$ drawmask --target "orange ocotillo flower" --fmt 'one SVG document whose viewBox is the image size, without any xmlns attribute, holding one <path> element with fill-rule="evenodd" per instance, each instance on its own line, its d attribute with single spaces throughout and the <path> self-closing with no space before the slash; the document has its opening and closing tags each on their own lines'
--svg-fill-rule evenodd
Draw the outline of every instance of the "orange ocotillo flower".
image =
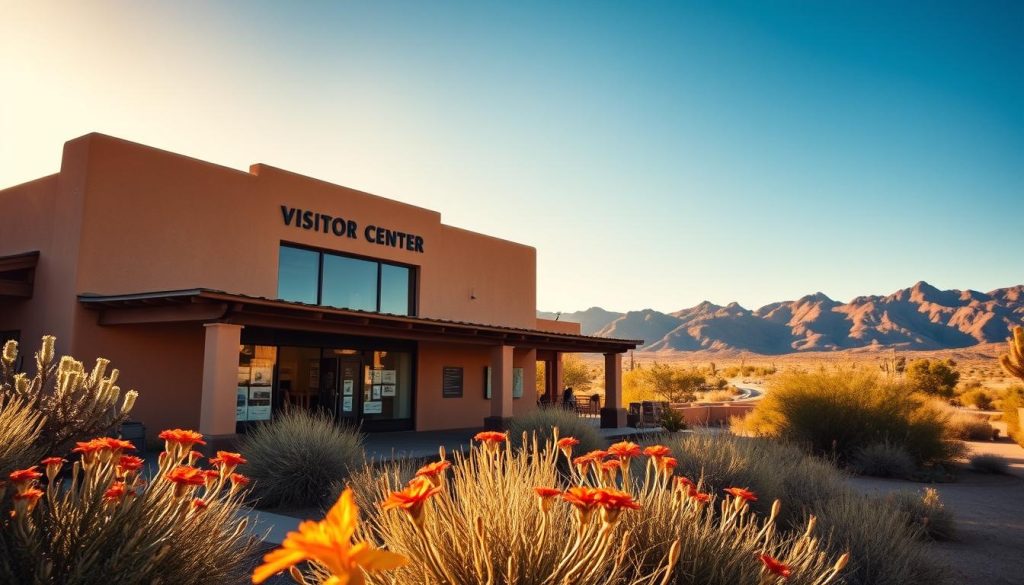
<svg viewBox="0 0 1024 585">
<path fill-rule="evenodd" d="M 239 453 L 223 451 L 217 451 L 217 457 L 210 459 L 210 464 L 221 467 L 226 475 L 230 475 L 238 465 L 242 465 L 247 463 L 247 460 Z"/>
<path fill-rule="evenodd" d="M 580 441 L 574 437 L 569 436 L 559 439 L 555 445 L 562 451 L 566 458 L 571 458 L 573 447 L 579 445 Z"/>
<path fill-rule="evenodd" d="M 23 492 L 33 486 L 37 480 L 44 475 L 36 470 L 38 466 L 32 466 L 28 468 L 14 471 L 9 474 L 9 479 L 18 492 Z"/>
<path fill-rule="evenodd" d="M 608 450 L 608 455 L 617 457 L 625 463 L 628 463 L 631 458 L 638 457 L 642 454 L 641 449 L 639 445 L 635 443 L 627 441 L 623 441 L 610 446 Z"/>
<path fill-rule="evenodd" d="M 178 447 L 186 451 L 190 450 L 193 445 L 206 445 L 202 434 L 195 431 L 182 429 L 172 429 L 162 431 L 157 437 L 165 441 L 165 448 L 169 453 L 173 447 Z"/>
<path fill-rule="evenodd" d="M 507 439 L 507 434 L 494 431 L 484 431 L 478 433 L 474 436 L 474 440 L 480 442 L 488 453 L 496 453 L 501 443 L 505 442 Z"/>
<path fill-rule="evenodd" d="M 588 523 L 593 513 L 597 508 L 598 489 L 580 486 L 568 489 L 562 494 L 562 498 L 574 506 L 580 524 L 584 525 Z"/>
<path fill-rule="evenodd" d="M 259 585 L 275 574 L 308 560 L 313 560 L 325 567 L 333 576 L 324 582 L 336 585 L 363 585 L 365 581 L 364 572 L 392 570 L 408 564 L 408 558 L 398 554 L 371 548 L 367 542 L 352 542 L 359 520 L 359 512 L 351 488 L 345 488 L 338 501 L 321 522 L 305 521 L 300 524 L 298 531 L 289 532 L 280 548 L 267 554 L 262 565 L 255 569 L 252 578 L 254 584 Z"/>
<path fill-rule="evenodd" d="M 126 495 L 126 487 L 124 482 L 114 482 L 105 492 L 103 497 L 104 501 L 111 502 L 119 501 Z"/>
<path fill-rule="evenodd" d="M 23 515 L 31 512 L 35 507 L 39 500 L 43 495 L 43 491 L 37 488 L 28 488 L 17 493 L 12 496 L 15 508 L 14 513 L 15 516 Z"/>
<path fill-rule="evenodd" d="M 678 460 L 674 457 L 663 457 L 658 464 L 660 470 L 666 474 L 666 476 L 671 476 L 675 469 L 678 465 Z"/>
<path fill-rule="evenodd" d="M 737 501 L 748 502 L 757 501 L 757 497 L 755 493 L 746 489 L 737 487 L 730 487 L 723 490 L 724 491 L 737 499 Z"/>
<path fill-rule="evenodd" d="M 651 445 L 643 449 L 643 455 L 651 457 L 655 459 L 671 455 L 671 449 L 663 445 Z"/>
<path fill-rule="evenodd" d="M 422 477 L 414 477 L 404 490 L 390 493 L 388 497 L 381 505 L 382 510 L 399 509 L 405 511 L 416 526 L 422 526 L 423 520 L 423 509 L 426 502 L 429 498 L 441 491 L 441 487 L 435 486 L 429 479 Z"/>
<path fill-rule="evenodd" d="M 175 495 L 179 497 L 189 492 L 196 487 L 205 485 L 206 479 L 204 472 L 193 467 L 185 466 L 178 466 L 166 475 L 166 479 L 175 484 Z"/>
<path fill-rule="evenodd" d="M 550 509 L 556 497 L 562 494 L 560 490 L 548 487 L 535 487 L 534 490 L 539 499 L 540 508 L 543 513 L 547 513 Z"/>
<path fill-rule="evenodd" d="M 605 522 L 609 524 L 615 524 L 623 510 L 628 509 L 635 510 L 640 509 L 640 504 L 634 500 L 630 494 L 620 490 L 619 489 L 598 489 L 595 498 L 596 505 L 602 510 L 602 517 Z"/>
<path fill-rule="evenodd" d="M 441 483 L 441 477 L 446 469 L 452 466 L 448 460 L 442 460 L 425 465 L 418 469 L 415 475 L 417 477 L 425 477 L 435 486 L 439 486 Z"/>
<path fill-rule="evenodd" d="M 783 563 L 767 554 L 760 554 L 759 558 L 765 568 L 768 572 L 781 577 L 787 580 L 791 575 L 792 571 L 791 567 Z"/>
<path fill-rule="evenodd" d="M 688 497 L 693 500 L 701 504 L 705 504 L 709 502 L 711 498 L 711 494 L 706 493 L 702 493 L 693 487 L 690 487 L 687 493 Z"/>
</svg>

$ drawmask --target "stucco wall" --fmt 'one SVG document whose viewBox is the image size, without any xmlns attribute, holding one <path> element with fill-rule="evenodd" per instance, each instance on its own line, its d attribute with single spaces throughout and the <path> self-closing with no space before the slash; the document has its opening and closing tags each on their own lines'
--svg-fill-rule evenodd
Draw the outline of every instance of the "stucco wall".
<svg viewBox="0 0 1024 585">
<path fill-rule="evenodd" d="M 434 430 L 452 428 L 470 428 L 482 426 L 485 417 L 491 415 L 491 401 L 485 398 L 485 369 L 490 363 L 490 349 L 486 346 L 427 343 L 421 343 L 419 347 L 419 360 L 417 366 L 416 430 Z M 535 387 L 536 355 L 535 351 L 515 350 L 513 357 L 513 365 L 524 369 L 524 387 L 523 398 L 513 400 L 513 417 L 536 409 L 537 396 Z M 464 389 L 462 398 L 442 398 L 442 373 L 445 366 L 463 367 Z"/>
</svg>

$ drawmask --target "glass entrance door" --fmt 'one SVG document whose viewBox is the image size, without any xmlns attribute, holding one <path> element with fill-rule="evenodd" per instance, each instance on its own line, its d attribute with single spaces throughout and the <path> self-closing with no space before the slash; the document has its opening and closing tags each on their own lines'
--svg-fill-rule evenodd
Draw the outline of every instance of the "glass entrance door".
<svg viewBox="0 0 1024 585">
<path fill-rule="evenodd" d="M 362 388 L 360 376 L 362 361 L 357 355 L 337 358 L 339 375 L 339 398 L 336 412 L 338 420 L 358 425 L 359 414 L 361 406 L 361 396 Z"/>
</svg>

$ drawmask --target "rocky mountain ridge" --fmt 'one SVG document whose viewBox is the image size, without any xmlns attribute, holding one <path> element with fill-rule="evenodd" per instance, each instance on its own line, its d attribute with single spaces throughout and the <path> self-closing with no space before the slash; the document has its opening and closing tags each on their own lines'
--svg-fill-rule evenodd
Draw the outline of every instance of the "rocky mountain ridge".
<svg viewBox="0 0 1024 585">
<path fill-rule="evenodd" d="M 722 306 L 706 301 L 690 308 L 668 313 L 648 309 L 623 313 L 608 311 L 597 307 L 561 315 L 559 319 L 581 323 L 582 333 L 589 335 L 645 340 L 640 349 L 647 351 L 693 351 L 736 350 L 771 355 L 808 351 L 832 351 L 861 348 L 893 348 L 905 350 L 931 350 L 961 348 L 983 343 L 999 342 L 1008 338 L 1010 326 L 1024 323 L 1024 285 L 1002 288 L 985 293 L 973 290 L 941 290 L 921 280 L 914 285 L 885 296 L 860 296 L 847 303 L 838 302 L 819 292 L 796 300 L 772 303 L 752 311 L 734 303 Z M 556 313 L 538 312 L 539 317 L 555 319 Z"/>
</svg>

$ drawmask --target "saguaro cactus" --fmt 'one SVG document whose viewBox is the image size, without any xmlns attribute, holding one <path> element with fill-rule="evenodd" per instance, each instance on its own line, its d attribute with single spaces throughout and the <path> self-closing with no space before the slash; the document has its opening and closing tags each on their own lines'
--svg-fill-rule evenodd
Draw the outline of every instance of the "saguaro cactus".
<svg viewBox="0 0 1024 585">
<path fill-rule="evenodd" d="M 1013 330 L 1013 337 L 1008 341 L 1009 347 L 1009 352 L 1000 356 L 1000 363 L 1006 372 L 1024 381 L 1024 327 L 1019 326 L 1015 326 Z"/>
</svg>

